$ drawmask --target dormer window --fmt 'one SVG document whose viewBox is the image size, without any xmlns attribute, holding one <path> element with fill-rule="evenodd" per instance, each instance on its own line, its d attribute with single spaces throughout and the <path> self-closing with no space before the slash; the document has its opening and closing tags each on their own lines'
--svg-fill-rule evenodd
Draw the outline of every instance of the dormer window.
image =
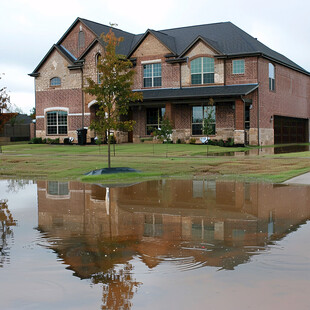
<svg viewBox="0 0 310 310">
<path fill-rule="evenodd" d="M 161 63 L 153 63 L 151 64 L 147 64 L 143 65 L 143 73 L 144 87 L 161 87 L 162 83 L 162 76 Z"/>
<path fill-rule="evenodd" d="M 54 87 L 56 86 L 60 86 L 61 84 L 61 79 L 59 77 L 55 77 L 51 79 L 50 82 L 50 86 Z"/>
<path fill-rule="evenodd" d="M 201 57 L 195 59 L 191 61 L 191 82 L 193 85 L 206 84 L 210 84 L 214 83 L 214 59 L 209 57 Z"/>
</svg>

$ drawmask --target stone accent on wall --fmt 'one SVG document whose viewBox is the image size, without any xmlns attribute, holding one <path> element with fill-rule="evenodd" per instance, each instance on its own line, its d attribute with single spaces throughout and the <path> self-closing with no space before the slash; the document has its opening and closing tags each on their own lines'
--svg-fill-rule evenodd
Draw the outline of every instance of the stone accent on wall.
<svg viewBox="0 0 310 310">
<path fill-rule="evenodd" d="M 244 144 L 245 140 L 244 142 L 244 130 L 235 130 L 234 133 L 234 143 L 237 144 Z"/>
<path fill-rule="evenodd" d="M 217 128 L 216 131 L 216 135 L 214 139 L 221 140 L 221 139 L 224 140 L 228 140 L 228 138 L 234 138 L 234 129 L 232 128 Z"/>
<path fill-rule="evenodd" d="M 272 128 L 260 128 L 260 145 L 273 145 L 274 143 L 274 129 Z"/>
<path fill-rule="evenodd" d="M 180 142 L 184 142 L 188 143 L 191 137 L 191 130 L 189 129 L 174 129 L 172 135 L 173 144 L 174 143 L 176 143 L 179 138 L 182 141 Z"/>
<path fill-rule="evenodd" d="M 121 143 L 127 143 L 128 141 L 128 132 L 120 131 L 116 131 L 115 134 L 116 141 L 118 144 Z"/>
<path fill-rule="evenodd" d="M 250 128 L 249 131 L 249 145 L 258 145 L 258 129 L 256 128 Z"/>
</svg>

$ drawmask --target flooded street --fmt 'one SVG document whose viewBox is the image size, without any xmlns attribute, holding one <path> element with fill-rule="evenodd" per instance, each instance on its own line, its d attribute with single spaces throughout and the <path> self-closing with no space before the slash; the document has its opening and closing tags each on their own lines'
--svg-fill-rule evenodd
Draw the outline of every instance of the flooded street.
<svg viewBox="0 0 310 310">
<path fill-rule="evenodd" d="M 71 182 L 41 181 L 35 182 L 0 180 L 0 267 L 1 309 L 230 309 L 309 309 L 310 257 L 310 186 L 226 182 L 211 180 L 162 180 L 112 187 Z"/>
</svg>

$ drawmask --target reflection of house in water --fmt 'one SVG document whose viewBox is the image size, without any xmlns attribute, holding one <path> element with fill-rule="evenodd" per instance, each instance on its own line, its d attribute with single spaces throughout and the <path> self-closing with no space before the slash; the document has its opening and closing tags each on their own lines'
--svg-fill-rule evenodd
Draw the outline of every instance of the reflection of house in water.
<svg viewBox="0 0 310 310">
<path fill-rule="evenodd" d="M 189 265 L 213 266 L 232 270 L 237 265 L 245 262 L 261 248 L 274 240 L 278 240 L 310 218 L 309 202 L 310 198 L 310 187 L 279 186 L 270 184 L 261 184 L 191 180 L 162 180 L 142 183 L 128 187 L 110 188 L 108 193 L 104 187 L 73 182 L 68 183 L 38 182 L 39 223 L 40 230 L 45 233 L 52 247 L 69 267 L 81 278 L 91 278 L 95 282 L 105 283 L 104 298 L 109 305 L 118 298 L 124 303 L 129 302 L 138 283 L 133 279 L 130 262 L 137 255 L 151 269 L 168 258 L 181 259 Z"/>
</svg>

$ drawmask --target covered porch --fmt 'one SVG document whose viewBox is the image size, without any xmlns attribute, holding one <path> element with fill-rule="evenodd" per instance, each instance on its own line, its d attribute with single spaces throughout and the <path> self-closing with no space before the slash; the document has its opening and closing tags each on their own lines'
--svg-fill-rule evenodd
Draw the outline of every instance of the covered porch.
<svg viewBox="0 0 310 310">
<path fill-rule="evenodd" d="M 168 118 L 171 122 L 173 126 L 173 132 L 172 137 L 174 143 L 178 141 L 189 143 L 191 139 L 196 139 L 198 144 L 201 137 L 204 137 L 203 130 L 203 123 L 206 112 L 212 110 L 212 115 L 214 115 L 214 132 L 209 138 L 219 140 L 227 140 L 230 138 L 234 139 L 234 143 L 242 145 L 247 144 L 258 145 L 257 114 L 257 92 L 258 84 L 248 84 L 246 85 L 212 86 L 204 87 L 193 87 L 173 89 L 160 89 L 142 90 L 143 94 L 143 102 L 139 103 L 133 103 L 130 108 L 132 117 L 136 122 L 133 133 L 133 142 L 139 143 L 141 139 L 151 137 L 152 128 L 158 128 L 161 122 L 164 117 Z"/>
</svg>

